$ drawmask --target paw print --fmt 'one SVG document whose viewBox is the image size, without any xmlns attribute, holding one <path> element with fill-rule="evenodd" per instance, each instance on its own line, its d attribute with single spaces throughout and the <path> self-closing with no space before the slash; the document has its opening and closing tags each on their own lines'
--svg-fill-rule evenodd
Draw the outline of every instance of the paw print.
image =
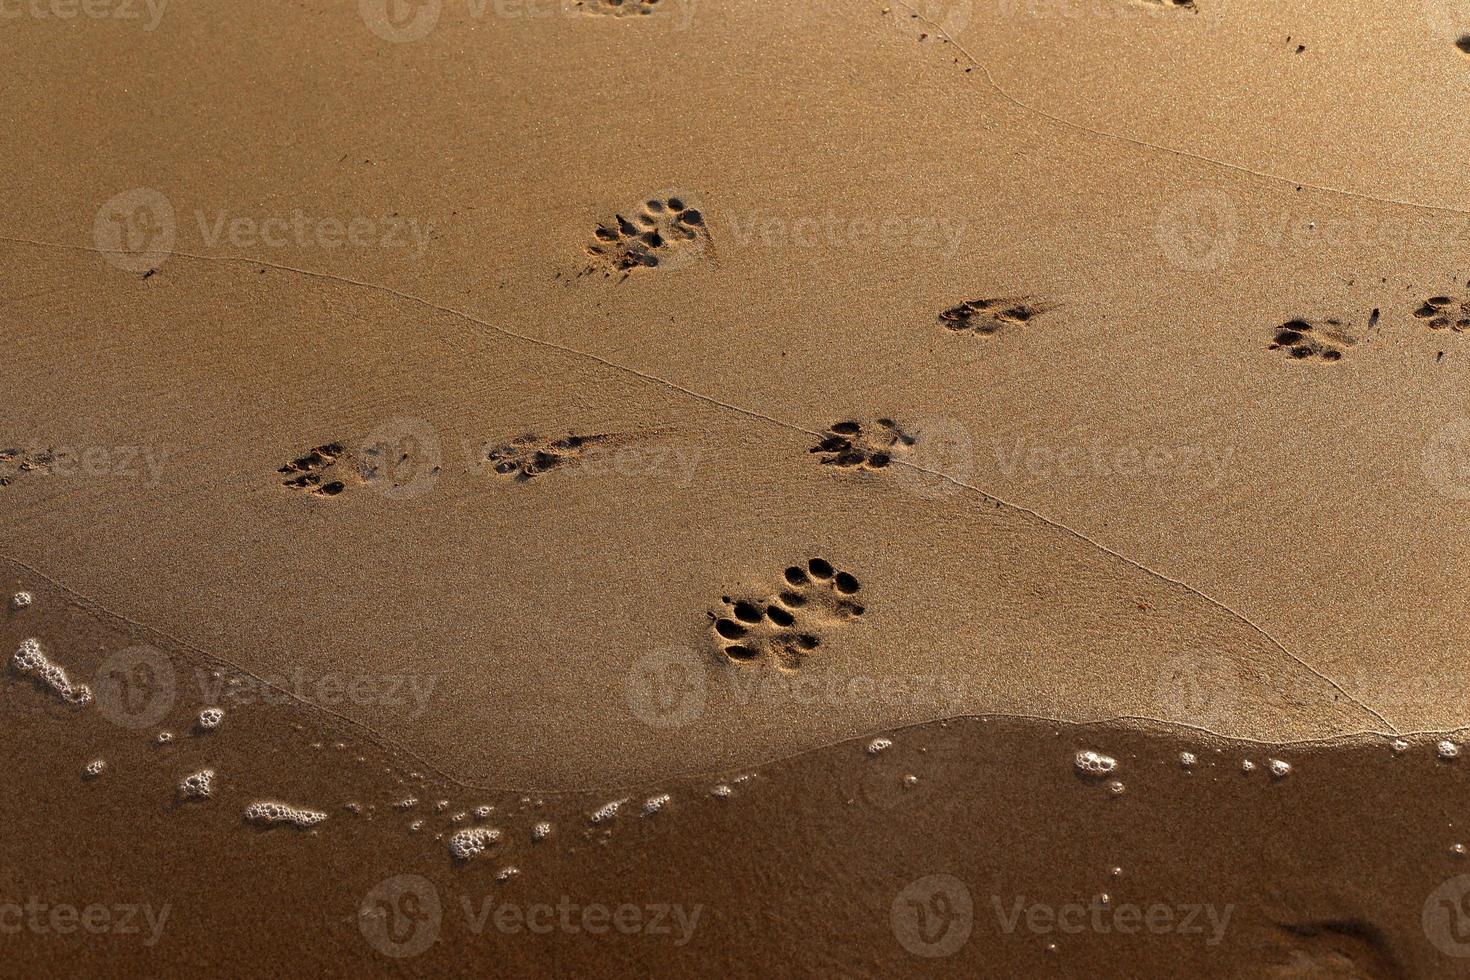
<svg viewBox="0 0 1470 980">
<path fill-rule="evenodd" d="M 51 450 L 40 450 L 28 451 L 17 448 L 0 449 L 0 488 L 5 488 L 24 476 L 31 474 L 50 475 L 53 471 L 53 467 L 59 455 Z"/>
<path fill-rule="evenodd" d="M 774 594 L 757 600 L 722 597 L 722 611 L 710 614 L 713 641 L 731 663 L 748 663 L 770 656 L 781 670 L 799 670 L 806 657 L 821 646 L 826 630 L 859 620 L 867 610 L 855 599 L 862 586 L 852 574 L 835 569 L 826 559 L 813 558 L 803 565 L 792 565 L 784 571 L 782 588 Z"/>
<path fill-rule="evenodd" d="M 649 199 L 637 209 L 615 215 L 598 225 L 586 251 L 593 261 L 587 272 L 602 271 L 605 277 L 620 274 L 624 279 L 638 271 L 674 266 L 700 257 L 711 243 L 703 212 L 690 204 L 686 195 Z"/>
<path fill-rule="evenodd" d="M 335 497 L 346 489 L 346 482 L 338 477 L 345 474 L 343 470 L 350 456 L 341 443 L 333 442 L 312 449 L 303 455 L 279 468 L 278 473 L 286 477 L 283 481 L 283 486 L 317 496 Z"/>
<path fill-rule="evenodd" d="M 1277 328 L 1268 349 L 1275 350 L 1285 350 L 1292 359 L 1319 358 L 1324 361 L 1333 362 L 1340 360 L 1343 355 L 1343 348 L 1355 345 L 1357 341 L 1343 331 L 1341 320 L 1328 319 L 1319 323 L 1298 319 L 1288 322 Z"/>
<path fill-rule="evenodd" d="M 555 440 L 547 440 L 534 435 L 524 435 L 489 451 L 486 458 L 496 473 L 522 483 L 578 460 L 588 448 L 611 438 L 605 435 L 578 436 L 571 435 Z"/>
<path fill-rule="evenodd" d="M 992 298 L 967 301 L 944 311 L 939 314 L 939 323 L 947 329 L 959 333 L 967 332 L 987 336 L 995 334 L 1005 329 L 1022 326 L 1053 308 L 1025 298 Z"/>
<path fill-rule="evenodd" d="M 1427 299 L 1414 314 L 1416 318 L 1427 321 L 1430 328 L 1436 330 L 1450 329 L 1457 333 L 1461 333 L 1470 328 L 1470 299 L 1445 296 L 1437 296 Z"/>
<path fill-rule="evenodd" d="M 885 469 L 892 462 L 895 451 L 904 450 L 914 445 L 916 438 L 902 429 L 892 419 L 882 418 L 869 424 L 866 430 L 861 422 L 851 420 L 836 422 L 826 431 L 821 442 L 808 452 L 820 455 L 822 465 L 831 465 L 843 469 Z"/>
</svg>

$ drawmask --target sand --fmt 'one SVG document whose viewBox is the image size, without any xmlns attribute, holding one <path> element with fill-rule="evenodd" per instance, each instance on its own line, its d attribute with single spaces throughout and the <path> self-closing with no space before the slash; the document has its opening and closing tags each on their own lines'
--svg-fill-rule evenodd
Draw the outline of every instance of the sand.
<svg viewBox="0 0 1470 980">
<path fill-rule="evenodd" d="M 1468 724 L 1465 368 L 1470 302 L 1455 100 L 1470 84 L 1458 39 L 1470 12 L 1430 1 L 1378 12 L 1333 2 L 1303 12 L 1244 2 L 662 3 L 269 3 L 221 13 L 201 3 L 114 5 L 108 17 L 25 6 L 5 36 L 6 186 L 0 568 L 8 591 L 34 597 L 0 622 L 6 656 L 30 636 L 94 699 L 79 705 L 14 667 L 1 690 L 15 733 L 5 897 L 171 904 L 157 944 L 22 930 L 14 947 L 33 975 L 111 962 L 165 974 L 311 963 L 323 971 L 707 973 L 1115 975 L 1179 959 L 1199 974 L 1454 975 L 1466 962 L 1419 913 L 1457 875 L 1458 766 L 1434 745 Z M 424 952 L 386 958 L 358 914 L 380 880 L 418 874 L 442 896 L 701 906 L 706 926 L 679 947 L 636 930 L 477 942 L 447 925 Z M 992 899 L 1091 903 L 1102 890 L 1124 901 L 1238 909 L 1214 945 L 1187 934 L 998 930 Z M 889 911 L 926 874 L 950 874 L 974 897 L 977 936 L 942 954 L 911 949 Z M 1071 764 L 1084 749 L 1122 759 L 1120 796 Z M 262 800 L 328 815 L 307 828 L 245 820 Z M 493 822 L 504 836 L 468 862 L 449 853 L 455 832 Z M 208 798 L 179 799 L 182 778 L 215 770 Z M 1272 778 L 1268 760 L 1299 758 L 1291 776 Z"/>
</svg>

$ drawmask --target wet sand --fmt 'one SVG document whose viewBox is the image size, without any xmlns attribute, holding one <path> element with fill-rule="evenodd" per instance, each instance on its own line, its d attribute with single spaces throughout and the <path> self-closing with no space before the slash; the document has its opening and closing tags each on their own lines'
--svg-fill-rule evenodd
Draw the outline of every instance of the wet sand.
<svg viewBox="0 0 1470 980">
<path fill-rule="evenodd" d="M 5 894 L 172 905 L 158 944 L 22 930 L 14 946 L 37 973 L 134 957 L 151 972 L 310 962 L 423 972 L 484 972 L 487 963 L 631 973 L 965 973 L 1120 975 L 1179 959 L 1205 975 L 1451 975 L 1464 961 L 1420 913 L 1442 907 L 1451 937 L 1470 927 L 1433 889 L 1457 877 L 1457 764 L 1434 746 L 1468 721 L 1465 359 L 1470 310 L 1455 101 L 1470 82 L 1454 4 L 1283 11 L 1242 3 L 657 4 L 491 5 L 259 4 L 226 15 L 180 0 L 149 19 L 23 15 L 6 35 L 9 208 L 0 233 L 6 312 L 0 487 L 6 591 L 35 597 L 3 621 L 7 657 L 29 637 L 94 698 L 81 705 L 12 663 L 0 696 L 14 722 L 12 811 Z M 700 906 L 707 924 L 679 947 L 643 935 L 457 936 L 450 895 Z M 1236 908 L 1218 944 L 1170 933 L 996 931 L 994 901 L 1091 902 L 1104 890 L 1118 902 Z M 437 944 L 403 959 L 384 957 L 357 914 L 376 881 L 421 874 L 447 903 Z M 936 956 L 889 919 L 905 886 L 951 874 L 973 900 L 976 937 Z M 309 827 L 257 827 L 242 815 L 262 800 L 327 814 Z M 484 823 L 504 836 L 468 862 L 448 852 L 455 832 Z M 1116 778 L 1079 777 L 1072 757 L 1090 749 L 1120 761 Z M 212 795 L 180 801 L 180 780 L 212 768 Z M 220 729 L 196 734 L 195 715 L 223 707 Z M 590 814 L 626 797 L 610 823 Z"/>
</svg>

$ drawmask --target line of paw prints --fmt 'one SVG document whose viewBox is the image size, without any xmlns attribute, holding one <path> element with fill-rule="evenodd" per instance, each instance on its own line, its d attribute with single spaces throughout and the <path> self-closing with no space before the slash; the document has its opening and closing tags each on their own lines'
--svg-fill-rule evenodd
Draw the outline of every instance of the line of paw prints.
<svg viewBox="0 0 1470 980">
<path fill-rule="evenodd" d="M 50 450 L 39 450 L 29 451 L 16 448 L 0 449 L 0 488 L 6 487 L 28 474 L 50 474 L 58 455 Z"/>
<path fill-rule="evenodd" d="M 647 200 L 631 218 L 619 213 L 598 225 L 586 251 L 593 261 L 587 272 L 601 270 L 605 276 L 620 274 L 624 278 L 640 270 L 658 268 L 675 258 L 688 257 L 702 252 L 709 242 L 704 215 L 698 208 L 690 206 L 684 197 L 672 196 Z"/>
<path fill-rule="evenodd" d="M 1446 296 L 1429 297 L 1413 315 L 1420 320 L 1427 321 L 1427 325 L 1434 330 L 1450 329 L 1459 334 L 1470 328 L 1470 298 Z"/>
<path fill-rule="evenodd" d="M 899 453 L 914 445 L 917 438 L 904 431 L 893 419 L 881 418 L 865 427 L 860 421 L 848 420 L 838 422 L 829 427 L 818 445 L 810 449 L 809 453 L 819 455 L 821 464 L 850 470 L 861 469 L 873 470 L 886 468 L 892 463 L 895 453 Z"/>
<path fill-rule="evenodd" d="M 488 451 L 487 460 L 495 472 L 518 483 L 523 483 L 580 459 L 588 447 L 607 441 L 611 436 L 603 435 L 578 436 L 571 435 L 551 441 L 529 433 Z"/>
<path fill-rule="evenodd" d="M 806 658 L 821 646 L 823 628 L 858 621 L 867 611 L 855 598 L 862 586 L 852 574 L 838 570 L 823 558 L 812 558 L 804 565 L 792 565 L 783 572 L 784 587 L 775 595 L 756 600 L 722 597 L 722 611 L 710 614 L 712 638 L 726 659 L 733 663 L 751 663 L 770 656 L 781 670 L 798 670 Z"/>
<path fill-rule="evenodd" d="M 1354 346 L 1358 341 L 1343 331 L 1343 325 L 1340 320 L 1332 319 L 1316 322 L 1296 318 L 1275 329 L 1272 341 L 1267 348 L 1271 350 L 1283 350 L 1293 359 L 1320 359 L 1326 362 L 1335 362 L 1343 357 L 1343 349 Z"/>
<path fill-rule="evenodd" d="M 993 335 L 1006 329 L 1020 327 L 1049 311 L 1050 306 L 1023 297 L 979 299 L 963 302 L 940 313 L 938 319 L 941 326 L 955 333 L 971 333 L 984 336 Z"/>
</svg>

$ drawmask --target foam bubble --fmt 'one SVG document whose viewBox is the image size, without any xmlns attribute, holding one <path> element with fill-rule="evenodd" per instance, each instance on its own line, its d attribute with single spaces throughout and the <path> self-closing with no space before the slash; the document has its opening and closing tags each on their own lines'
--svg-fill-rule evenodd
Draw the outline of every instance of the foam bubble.
<svg viewBox="0 0 1470 980">
<path fill-rule="evenodd" d="M 872 755 L 876 755 L 892 747 L 893 743 L 891 739 L 879 737 L 874 739 L 868 744 L 867 749 L 868 754 Z"/>
<path fill-rule="evenodd" d="M 245 819 L 250 822 L 268 824 L 288 823 L 299 828 L 308 828 L 316 825 L 327 819 L 327 813 L 297 807 L 276 801 L 253 801 L 244 812 Z"/>
<path fill-rule="evenodd" d="M 1269 769 L 1273 777 L 1280 778 L 1284 778 L 1292 773 L 1292 765 L 1284 760 L 1276 759 L 1269 760 Z"/>
<path fill-rule="evenodd" d="M 413 797 L 407 797 L 393 804 L 396 809 L 405 810 L 412 808 L 418 804 L 419 800 Z"/>
<path fill-rule="evenodd" d="M 77 705 L 85 705 L 92 700 L 91 689 L 85 685 L 73 685 L 62 668 L 50 661 L 36 638 L 28 638 L 22 641 L 13 658 L 13 665 L 20 672 L 34 677 L 45 686 L 53 691 L 64 701 Z"/>
<path fill-rule="evenodd" d="M 1077 753 L 1074 760 L 1076 768 L 1083 774 L 1091 776 L 1099 776 L 1111 773 L 1117 769 L 1118 765 L 1116 759 L 1090 750 L 1084 750 Z"/>
<path fill-rule="evenodd" d="M 84 776 L 90 779 L 94 779 L 100 776 L 106 768 L 106 761 L 99 758 L 88 763 L 84 770 Z"/>
<path fill-rule="evenodd" d="M 1113 780 L 1108 783 L 1108 789 L 1111 794 L 1115 796 L 1121 796 L 1127 791 L 1124 783 L 1118 780 Z"/>
<path fill-rule="evenodd" d="M 1188 769 L 1194 767 L 1198 761 L 1197 757 L 1194 753 L 1188 752 L 1182 752 L 1178 758 L 1182 767 Z"/>
<path fill-rule="evenodd" d="M 170 743 L 173 739 L 173 734 L 168 731 L 160 731 L 156 738 L 156 742 L 161 745 Z"/>
<path fill-rule="evenodd" d="M 1456 843 L 1451 846 L 1450 849 L 1451 854 L 1457 857 L 1464 857 L 1467 853 L 1467 847 L 1462 843 Z"/>
<path fill-rule="evenodd" d="M 204 769 L 183 777 L 178 788 L 179 793 L 183 798 L 196 800 L 210 798 L 213 794 L 213 782 L 215 775 L 215 771 L 211 769 Z M 246 817 L 249 818 L 249 810 Z"/>
<path fill-rule="evenodd" d="M 520 871 L 518 867 L 514 866 L 506 866 L 498 871 L 496 876 L 497 881 L 504 882 L 509 880 L 519 875 Z"/>
<path fill-rule="evenodd" d="M 1437 748 L 1437 753 L 1440 759 L 1451 760 L 1457 758 L 1460 753 L 1460 747 L 1452 741 L 1448 740 L 1443 740 L 1438 743 Z"/>
<path fill-rule="evenodd" d="M 207 731 L 213 730 L 219 726 L 224 716 L 224 710 L 217 707 L 210 707 L 201 711 L 198 717 L 197 724 L 200 730 Z"/>
<path fill-rule="evenodd" d="M 660 794 L 646 799 L 643 809 L 644 816 L 650 816 L 662 810 L 671 800 L 670 794 Z"/>
<path fill-rule="evenodd" d="M 12 598 L 12 605 L 17 610 L 23 609 L 29 607 L 34 601 L 31 593 L 27 591 L 18 591 Z"/>
<path fill-rule="evenodd" d="M 1248 759 L 1247 759 L 1242 762 L 1241 768 L 1243 773 L 1250 773 L 1255 771 L 1257 767 L 1256 767 L 1255 763 Z"/>
<path fill-rule="evenodd" d="M 729 799 L 733 794 L 733 789 L 727 784 L 721 784 L 714 787 L 711 792 L 713 796 L 722 799 Z"/>
<path fill-rule="evenodd" d="M 488 818 L 493 810 L 493 807 L 488 805 L 483 805 L 475 808 L 474 812 L 477 818 L 483 819 Z"/>
<path fill-rule="evenodd" d="M 550 822 L 542 821 L 534 825 L 531 832 L 532 841 L 541 841 L 547 838 L 552 832 L 552 826 Z"/>
<path fill-rule="evenodd" d="M 1395 753 L 1401 753 L 1405 751 L 1410 747 L 1410 743 L 1403 739 L 1397 739 L 1392 742 L 1392 748 Z"/>
<path fill-rule="evenodd" d="M 449 849 L 452 855 L 459 860 L 468 860 L 481 853 L 499 840 L 501 833 L 498 829 L 486 827 L 464 828 L 457 832 L 450 838 Z"/>
<path fill-rule="evenodd" d="M 591 814 L 590 819 L 592 823 L 597 824 L 606 822 L 615 818 L 622 805 L 626 800 L 610 801 Z"/>
</svg>

